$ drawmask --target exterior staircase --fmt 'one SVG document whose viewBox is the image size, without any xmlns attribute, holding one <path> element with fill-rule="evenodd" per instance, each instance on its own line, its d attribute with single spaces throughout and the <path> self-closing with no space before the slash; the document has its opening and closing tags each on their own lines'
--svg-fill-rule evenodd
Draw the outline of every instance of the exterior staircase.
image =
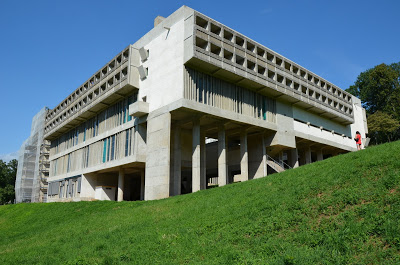
<svg viewBox="0 0 400 265">
<path fill-rule="evenodd" d="M 279 161 L 277 161 L 271 157 L 272 156 L 267 155 L 267 165 L 271 167 L 272 169 L 278 173 L 285 171 L 287 169 L 291 169 L 291 168 L 288 164 L 281 160 Z"/>
</svg>

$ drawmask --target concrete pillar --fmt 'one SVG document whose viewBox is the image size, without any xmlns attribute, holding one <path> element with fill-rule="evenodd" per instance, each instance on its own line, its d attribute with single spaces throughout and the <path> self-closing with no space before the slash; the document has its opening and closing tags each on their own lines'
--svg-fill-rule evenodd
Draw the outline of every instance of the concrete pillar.
<svg viewBox="0 0 400 265">
<path fill-rule="evenodd" d="M 260 135 L 256 135 L 249 137 L 248 138 L 248 145 L 249 167 L 249 179 L 252 179 L 259 178 L 263 177 L 264 170 L 263 165 L 263 146 L 262 142 L 263 136 L 259 134 Z"/>
<path fill-rule="evenodd" d="M 123 201 L 123 197 L 124 183 L 124 170 L 121 168 L 119 168 L 118 183 L 118 188 L 117 201 Z"/>
<path fill-rule="evenodd" d="M 223 186 L 227 184 L 228 182 L 228 177 L 227 156 L 227 142 L 225 129 L 222 125 L 219 129 L 218 136 L 218 184 L 219 186 Z"/>
<path fill-rule="evenodd" d="M 155 200 L 169 197 L 170 193 L 170 160 L 171 114 L 168 112 L 148 119 L 147 124 L 147 145 L 145 185 L 145 200 Z"/>
<path fill-rule="evenodd" d="M 181 129 L 180 125 L 177 125 L 175 129 L 174 136 L 174 164 L 173 168 L 174 172 L 173 173 L 174 175 L 173 192 L 174 195 L 180 195 L 181 193 L 181 142 Z"/>
<path fill-rule="evenodd" d="M 268 175 L 267 168 L 267 157 L 265 140 L 265 136 L 263 134 L 262 139 L 262 148 L 263 148 L 262 150 L 263 158 L 262 162 L 263 166 L 263 176 L 267 176 Z"/>
<path fill-rule="evenodd" d="M 246 130 L 242 130 L 240 134 L 240 152 L 241 160 L 240 164 L 241 174 L 241 178 L 239 178 L 243 181 L 248 180 L 248 157 L 247 138 L 247 132 Z"/>
<path fill-rule="evenodd" d="M 323 159 L 323 154 L 322 149 L 319 149 L 317 152 L 317 161 L 322 161 Z"/>
<path fill-rule="evenodd" d="M 206 177 L 206 169 L 207 171 L 206 162 L 206 144 L 205 142 L 206 138 L 204 133 L 202 132 L 200 132 L 200 167 L 201 165 L 200 172 L 200 189 L 204 190 L 205 189 L 206 189 L 207 182 Z"/>
<path fill-rule="evenodd" d="M 309 147 L 308 146 L 305 150 L 305 162 L 306 164 L 310 164 L 312 162 L 311 153 L 311 148 Z"/>
<path fill-rule="evenodd" d="M 291 149 L 289 154 L 290 156 L 290 162 L 289 162 L 291 167 L 294 168 L 300 167 L 299 166 L 299 159 L 298 152 L 297 148 L 293 148 L 295 149 Z"/>
<path fill-rule="evenodd" d="M 140 171 L 141 175 L 141 183 L 140 196 L 140 200 L 144 200 L 144 196 L 145 182 L 145 174 L 144 169 Z"/>
<path fill-rule="evenodd" d="M 147 133 L 146 126 L 143 124 L 137 124 L 135 127 L 134 136 L 134 140 L 132 144 L 132 153 L 140 155 L 146 155 L 146 141 Z"/>
<path fill-rule="evenodd" d="M 200 122 L 197 118 L 193 123 L 192 136 L 192 192 L 196 192 L 196 191 L 200 190 L 200 178 L 201 164 L 200 159 L 201 161 L 200 150 Z"/>
</svg>

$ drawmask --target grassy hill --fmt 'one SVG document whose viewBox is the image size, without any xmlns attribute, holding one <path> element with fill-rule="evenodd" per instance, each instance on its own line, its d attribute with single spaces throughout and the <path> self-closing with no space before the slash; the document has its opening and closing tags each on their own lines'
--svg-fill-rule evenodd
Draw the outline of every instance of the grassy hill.
<svg viewBox="0 0 400 265">
<path fill-rule="evenodd" d="M 89 202 L 9 205 L 0 207 L 0 264 L 204 264 L 400 264 L 400 141 L 336 157 L 264 178 L 158 201 L 140 202 L 111 202 L 107 201 Z"/>
</svg>

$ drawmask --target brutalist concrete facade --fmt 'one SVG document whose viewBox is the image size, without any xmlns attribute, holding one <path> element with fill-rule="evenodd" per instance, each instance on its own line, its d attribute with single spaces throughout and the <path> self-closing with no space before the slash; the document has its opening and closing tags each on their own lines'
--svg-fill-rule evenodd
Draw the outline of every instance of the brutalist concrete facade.
<svg viewBox="0 0 400 265">
<path fill-rule="evenodd" d="M 104 199 L 117 200 L 152 200 L 193 192 L 217 185 L 221 186 L 237 181 L 245 181 L 306 164 L 339 154 L 356 150 L 352 137 L 358 129 L 364 138 L 367 132 L 365 112 L 359 100 L 321 77 L 277 53 L 224 25 L 188 7 L 184 6 L 166 18 L 156 17 L 154 28 L 135 43 L 128 46 L 47 114 L 44 139 L 51 141 L 48 201 L 62 201 Z"/>
</svg>

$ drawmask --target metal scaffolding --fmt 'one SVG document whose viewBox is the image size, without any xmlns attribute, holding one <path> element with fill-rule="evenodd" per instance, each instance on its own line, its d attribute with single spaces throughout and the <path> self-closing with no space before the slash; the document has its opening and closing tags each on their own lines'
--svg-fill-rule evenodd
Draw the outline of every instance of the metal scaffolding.
<svg viewBox="0 0 400 265">
<path fill-rule="evenodd" d="M 33 117 L 30 136 L 22 145 L 19 151 L 18 165 L 15 185 L 16 203 L 27 202 L 45 202 L 47 197 L 47 192 L 48 162 L 48 151 L 49 145 L 43 138 L 44 134 L 45 118 L 48 111 L 47 107 L 42 109 Z"/>
</svg>

